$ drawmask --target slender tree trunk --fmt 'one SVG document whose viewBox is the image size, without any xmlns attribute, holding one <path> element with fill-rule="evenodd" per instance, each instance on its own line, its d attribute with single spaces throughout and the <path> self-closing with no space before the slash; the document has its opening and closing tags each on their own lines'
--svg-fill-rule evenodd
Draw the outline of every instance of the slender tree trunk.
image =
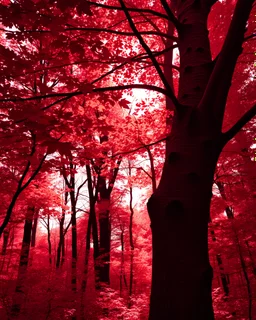
<svg viewBox="0 0 256 320">
<path fill-rule="evenodd" d="M 156 180 L 156 176 L 154 164 L 154 161 L 152 153 L 150 149 L 150 147 L 146 147 L 147 152 L 149 156 L 151 172 L 152 189 L 153 193 L 155 192 L 157 187 Z"/>
<path fill-rule="evenodd" d="M 49 262 L 50 266 L 52 263 L 52 252 L 51 237 L 50 222 L 50 217 L 51 216 L 47 215 L 47 238 L 48 246 Z"/>
<path fill-rule="evenodd" d="M 252 292 L 251 285 L 249 277 L 245 260 L 243 255 L 241 246 L 239 241 L 238 234 L 233 221 L 232 222 L 232 227 L 234 232 L 236 244 L 238 249 L 239 257 L 241 264 L 242 269 L 246 283 L 247 290 L 248 296 L 248 320 L 252 320 L 253 319 L 252 314 Z"/>
<path fill-rule="evenodd" d="M 86 165 L 86 170 L 88 182 L 88 189 L 90 204 L 89 220 L 88 221 L 86 247 L 88 251 L 90 248 L 90 233 L 92 229 L 93 249 L 94 247 L 93 253 L 94 259 L 95 281 L 95 285 L 96 289 L 100 289 L 99 281 L 100 283 L 100 277 L 99 256 L 99 250 L 98 233 L 98 229 L 96 216 L 95 207 L 97 196 L 97 192 L 98 187 L 96 187 L 96 190 L 94 195 L 93 192 L 93 187 L 92 180 L 91 169 L 89 165 Z"/>
<path fill-rule="evenodd" d="M 123 281 L 126 289 L 127 287 L 127 282 L 125 273 L 125 269 L 124 252 L 124 226 L 120 225 L 121 233 L 120 239 L 121 245 L 121 256 L 120 273 L 120 296 L 122 296 L 123 283 Z"/>
<path fill-rule="evenodd" d="M 247 247 L 249 255 L 251 262 L 252 267 L 253 269 L 253 273 L 255 277 L 256 275 L 256 264 L 253 256 L 251 250 L 249 243 L 248 239 L 247 241 L 246 239 L 245 243 Z"/>
<path fill-rule="evenodd" d="M 86 239 L 85 258 L 83 275 L 81 287 L 81 297 L 80 310 L 80 314 L 81 320 L 85 320 L 85 316 L 84 312 L 85 308 L 84 303 L 84 294 L 86 290 L 87 282 L 88 278 L 89 256 L 90 258 L 90 242 L 91 236 L 92 220 L 91 215 L 89 215 L 88 224 L 87 226 Z"/>
<path fill-rule="evenodd" d="M 77 232 L 76 213 L 76 209 L 75 194 L 73 190 L 70 193 L 71 206 L 72 212 L 71 221 L 72 231 L 71 229 L 72 239 L 72 245 L 71 243 L 72 249 L 72 270 L 71 275 L 72 279 L 71 280 L 72 289 L 75 293 L 77 289 L 77 277 L 76 273 L 77 257 Z M 75 185 L 73 184 L 72 184 L 73 186 Z"/>
<path fill-rule="evenodd" d="M 25 220 L 23 238 L 21 251 L 20 258 L 19 267 L 16 286 L 11 309 L 11 313 L 12 317 L 18 317 L 25 297 L 26 291 L 25 284 L 26 286 L 26 276 L 28 264 L 30 247 L 31 241 L 31 236 L 32 226 L 34 211 L 34 207 L 28 207 Z"/>
<path fill-rule="evenodd" d="M 132 304 L 133 285 L 134 271 L 133 261 L 134 259 L 134 250 L 133 231 L 133 219 L 134 215 L 133 202 L 133 189 L 131 185 L 129 189 L 130 197 L 129 205 L 130 211 L 129 231 L 130 252 L 130 274 L 129 289 L 129 293 L 128 308 L 131 308 Z M 131 178 L 132 174 L 130 161 L 129 163 L 129 175 Z M 152 169 L 153 163 L 151 163 L 151 171 Z M 153 173 L 152 171 L 152 175 L 153 177 Z"/>
<path fill-rule="evenodd" d="M 6 253 L 9 237 L 10 232 L 9 228 L 6 228 L 3 232 L 3 241 L 1 254 L 4 255 L 6 255 Z"/>
<path fill-rule="evenodd" d="M 35 213 L 33 223 L 32 230 L 31 243 L 31 247 L 35 247 L 36 241 L 36 236 L 38 221 L 39 214 L 39 210 L 36 210 Z"/>
<path fill-rule="evenodd" d="M 57 268 L 59 268 L 60 264 L 63 264 L 64 262 L 65 251 L 64 244 L 64 240 L 65 236 L 64 231 L 65 213 L 65 209 L 62 209 L 62 215 L 60 220 L 59 221 L 59 241 L 57 250 L 56 267 Z M 68 192 L 65 192 L 65 196 L 64 205 L 67 205 L 68 196 Z"/>
<path fill-rule="evenodd" d="M 110 194 L 106 187 L 106 182 L 105 177 L 99 176 L 100 181 L 99 186 L 100 199 L 99 202 L 99 222 L 100 244 L 99 248 L 100 258 L 100 282 L 110 284 L 110 251 L 111 235 L 110 212 L 109 210 L 110 206 Z"/>
<path fill-rule="evenodd" d="M 221 254 L 217 254 L 216 257 L 220 272 L 220 275 L 223 288 L 224 291 L 226 296 L 230 295 L 229 294 L 229 277 L 224 271 L 222 259 Z"/>
<path fill-rule="evenodd" d="M 229 206 L 227 206 L 225 210 L 226 214 L 228 218 L 231 222 L 232 229 L 234 234 L 235 242 L 235 243 L 237 247 L 240 261 L 244 276 L 246 282 L 248 297 L 248 320 L 252 320 L 252 293 L 250 280 L 247 272 L 247 268 L 246 265 L 242 251 L 241 245 L 240 245 L 238 233 L 234 222 L 234 215 L 233 208 Z M 217 185 L 219 189 L 221 195 L 224 200 L 227 201 L 227 198 L 225 190 L 223 183 L 219 182 L 216 182 Z"/>
<path fill-rule="evenodd" d="M 81 289 L 82 289 L 82 293 L 84 293 L 86 289 L 87 282 L 88 276 L 88 268 L 89 260 L 90 248 L 91 230 L 92 225 L 91 221 L 92 221 L 91 217 L 89 216 L 87 228 L 86 237 L 86 244 L 85 257 L 84 272 Z"/>
</svg>

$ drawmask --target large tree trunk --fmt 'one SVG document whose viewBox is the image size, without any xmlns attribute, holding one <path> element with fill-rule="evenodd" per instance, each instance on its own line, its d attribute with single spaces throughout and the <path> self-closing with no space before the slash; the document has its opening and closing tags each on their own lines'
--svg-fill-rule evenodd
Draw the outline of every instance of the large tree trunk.
<svg viewBox="0 0 256 320">
<path fill-rule="evenodd" d="M 217 142 L 208 138 L 207 136 L 195 137 L 185 134 L 181 137 L 173 132 L 168 143 L 168 150 L 172 150 L 165 164 L 161 181 L 159 186 L 148 202 L 148 209 L 151 220 L 153 243 L 152 289 L 151 298 L 150 319 L 209 320 L 214 318 L 213 314 L 211 294 L 212 270 L 209 262 L 208 251 L 208 225 L 213 176 L 218 154 Z"/>
<path fill-rule="evenodd" d="M 210 108 L 199 110 L 197 107 L 201 100 L 212 70 L 212 62 L 207 29 L 207 11 L 203 11 L 198 6 L 192 6 L 185 11 L 180 1 L 176 11 L 180 21 L 186 20 L 186 24 L 181 25 L 179 30 L 180 76 L 178 98 L 180 106 L 177 111 L 168 98 L 166 102 L 168 110 L 175 110 L 172 126 L 172 131 L 166 144 L 166 158 L 159 186 L 148 201 L 148 210 L 151 221 L 153 248 L 152 283 L 149 320 L 161 319 L 190 320 L 209 320 L 214 319 L 211 294 L 212 270 L 209 262 L 208 249 L 208 226 L 213 177 L 220 149 L 218 138 L 220 134 L 220 128 L 214 128 L 209 120 Z M 165 64 L 170 63 L 166 57 Z M 174 31 L 169 27 L 169 33 Z"/>
<path fill-rule="evenodd" d="M 214 319 L 211 294 L 212 272 L 208 255 L 208 226 L 213 177 L 219 154 L 224 145 L 240 129 L 240 124 L 223 135 L 221 131 L 226 102 L 237 60 L 242 51 L 245 27 L 253 4 L 253 0 L 246 1 L 238 0 L 226 38 L 221 52 L 216 60 L 212 61 L 207 25 L 208 14 L 215 0 L 190 0 L 181 1 L 177 0 L 173 11 L 177 14 L 178 20 L 174 22 L 177 29 L 180 58 L 180 68 L 179 87 L 177 101 L 173 98 L 170 84 L 166 86 L 167 74 L 163 77 L 158 67 L 158 72 L 172 99 L 172 103 L 167 99 L 167 110 L 174 110 L 174 114 L 171 133 L 166 144 L 166 157 L 161 179 L 159 186 L 148 201 L 148 209 L 152 227 L 153 253 L 151 300 L 149 320 L 167 319 L 184 320 L 209 320 Z M 250 119 L 246 117 L 242 120 L 241 125 Z M 165 65 L 172 62 L 165 58 Z"/>
</svg>

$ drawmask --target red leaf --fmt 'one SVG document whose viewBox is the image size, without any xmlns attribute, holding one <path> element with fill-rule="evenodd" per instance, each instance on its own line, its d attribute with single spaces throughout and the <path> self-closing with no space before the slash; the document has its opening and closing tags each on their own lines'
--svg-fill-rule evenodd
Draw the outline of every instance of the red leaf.
<svg viewBox="0 0 256 320">
<path fill-rule="evenodd" d="M 130 109 L 128 105 L 130 104 L 130 101 L 129 101 L 125 99 L 121 99 L 119 102 L 119 104 L 122 108 L 126 109 Z"/>
</svg>

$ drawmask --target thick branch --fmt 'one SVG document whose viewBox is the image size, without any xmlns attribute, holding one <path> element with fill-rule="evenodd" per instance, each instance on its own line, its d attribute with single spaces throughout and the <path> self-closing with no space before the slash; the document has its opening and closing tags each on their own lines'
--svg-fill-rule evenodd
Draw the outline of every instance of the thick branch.
<svg viewBox="0 0 256 320">
<path fill-rule="evenodd" d="M 47 152 L 42 158 L 39 164 L 38 163 L 38 167 L 36 168 L 31 176 L 25 184 L 21 187 L 21 191 L 22 191 L 26 188 L 28 187 L 28 186 L 31 182 L 36 176 L 39 172 L 43 164 L 45 159 L 46 159 L 47 155 Z"/>
<path fill-rule="evenodd" d="M 162 88 L 153 85 L 137 84 L 130 84 L 126 85 L 123 85 L 110 87 L 94 88 L 93 88 L 91 92 L 95 92 L 95 93 L 99 92 L 114 91 L 118 91 L 128 89 L 141 89 L 155 91 L 161 93 L 165 95 L 170 96 L 169 92 L 166 90 Z M 10 98 L 0 99 L 0 102 L 18 102 L 36 100 L 51 98 L 56 97 L 64 97 L 69 98 L 80 95 L 85 94 L 90 92 L 75 91 L 77 92 L 56 93 L 54 93 L 46 95 L 42 95 L 30 97 L 20 97 Z"/>
<path fill-rule="evenodd" d="M 166 0 L 161 0 L 161 3 L 166 12 L 167 13 L 170 20 L 174 25 L 177 30 L 179 29 L 180 25 L 179 21 L 177 19 L 174 15 L 168 4 Z"/>
<path fill-rule="evenodd" d="M 256 114 L 256 104 L 254 104 L 233 126 L 227 132 L 223 133 L 223 146 L 230 140 L 246 125 Z"/>
<path fill-rule="evenodd" d="M 222 49 L 219 55 L 210 78 L 205 91 L 204 95 L 201 100 L 199 107 L 204 108 L 212 108 L 218 122 L 219 127 L 221 128 L 227 98 L 231 83 L 232 78 L 237 61 L 238 58 L 242 51 L 242 46 L 244 39 L 244 35 L 246 24 L 250 14 L 254 0 L 238 0 L 228 32 Z"/>
</svg>

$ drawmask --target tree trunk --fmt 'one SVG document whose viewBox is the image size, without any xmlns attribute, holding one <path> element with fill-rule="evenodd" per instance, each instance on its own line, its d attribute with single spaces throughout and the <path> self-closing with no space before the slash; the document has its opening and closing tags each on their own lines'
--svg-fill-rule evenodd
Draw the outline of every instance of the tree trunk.
<svg viewBox="0 0 256 320">
<path fill-rule="evenodd" d="M 120 224 L 121 234 L 120 238 L 121 246 L 121 255 L 120 272 L 120 298 L 122 295 L 122 291 L 123 287 L 122 283 L 124 282 L 125 288 L 127 288 L 127 282 L 125 272 L 125 267 L 124 250 L 124 226 Z"/>
<path fill-rule="evenodd" d="M 99 221 L 100 243 L 100 247 L 99 245 L 100 251 L 100 282 L 107 283 L 105 284 L 110 284 L 110 274 L 109 276 L 110 268 L 110 250 L 111 236 L 110 213 L 109 209 L 110 207 L 110 195 L 106 188 L 106 182 L 104 177 L 98 177 L 101 181 L 99 190 L 100 194 L 99 209 Z"/>
<path fill-rule="evenodd" d="M 93 192 L 93 188 L 91 170 L 90 165 L 86 165 L 86 170 L 88 182 L 88 189 L 90 204 L 90 208 L 88 224 L 87 232 L 86 245 L 86 250 L 90 250 L 90 235 L 92 230 L 93 246 L 94 251 L 93 253 L 94 259 L 95 281 L 95 285 L 96 289 L 100 289 L 99 280 L 100 282 L 100 277 L 99 272 L 100 274 L 99 265 L 99 252 L 98 233 L 98 229 L 96 216 L 95 207 L 97 196 L 97 191 L 98 187 L 96 187 L 96 190 L 94 195 Z"/>
<path fill-rule="evenodd" d="M 64 247 L 64 240 L 65 236 L 64 231 L 65 213 L 65 209 L 62 209 L 62 215 L 60 220 L 59 221 L 59 241 L 57 250 L 56 267 L 57 268 L 59 268 L 61 262 L 62 265 L 64 261 L 65 252 Z M 64 204 L 67 205 L 68 196 L 68 192 L 65 192 L 65 197 Z M 62 259 L 61 257 L 62 255 Z"/>
<path fill-rule="evenodd" d="M 26 275 L 28 263 L 29 255 L 31 240 L 31 236 L 32 224 L 34 212 L 34 207 L 28 207 L 25 220 L 23 238 L 20 258 L 19 267 L 16 286 L 15 292 L 13 297 L 13 301 L 12 305 L 11 310 L 12 317 L 18 317 L 25 297 L 25 291 Z"/>
<path fill-rule="evenodd" d="M 222 259 L 221 254 L 217 254 L 216 257 L 217 262 L 219 267 L 221 280 L 223 288 L 224 291 L 226 296 L 230 295 L 229 294 L 229 278 L 228 273 L 227 275 L 224 271 Z"/>
<path fill-rule="evenodd" d="M 129 191 L 130 195 L 130 199 L 129 206 L 130 212 L 129 231 L 130 254 L 130 272 L 129 287 L 129 291 L 128 308 L 131 308 L 132 304 L 133 285 L 134 273 L 134 264 L 133 266 L 134 258 L 134 250 L 133 231 L 133 218 L 134 214 L 133 203 L 133 190 L 132 186 L 130 186 Z M 131 165 L 129 161 L 129 175 L 131 178 L 132 174 Z M 153 163 L 151 163 L 152 177 L 152 183 L 153 181 L 153 172 L 152 167 L 153 169 Z M 149 153 L 150 155 L 150 150 Z"/>
<path fill-rule="evenodd" d="M 208 251 L 208 225 L 213 176 L 219 152 L 218 142 L 206 134 L 199 136 L 186 133 L 182 136 L 174 130 L 167 144 L 167 149 L 170 150 L 168 158 L 165 163 L 161 180 L 157 189 L 148 202 L 148 209 L 152 227 L 153 249 L 152 286 L 150 312 L 149 320 L 163 319 L 196 320 L 209 320 L 214 319 L 211 294 L 212 270 L 209 262 Z"/>
<path fill-rule="evenodd" d="M 178 102 L 174 105 L 172 101 L 166 99 L 166 106 L 168 110 L 174 110 L 174 116 L 172 120 L 172 131 L 166 142 L 166 157 L 161 179 L 159 185 L 148 202 L 148 210 L 151 222 L 153 255 L 152 272 L 152 279 L 149 320 L 156 320 L 189 320 L 210 320 L 214 319 L 211 294 L 213 273 L 208 254 L 208 225 L 214 173 L 219 154 L 222 148 L 220 139 L 221 135 L 222 113 L 215 114 L 213 119 L 214 107 L 219 105 L 209 105 L 204 95 L 214 65 L 212 61 L 207 26 L 208 11 L 206 2 L 204 6 L 201 1 L 191 1 L 191 6 L 185 1 L 178 1 L 176 9 L 179 22 L 178 35 L 180 58 L 180 73 L 178 95 Z M 165 76 L 169 79 L 166 64 L 172 65 L 172 61 L 165 57 Z M 170 27 L 168 32 L 174 32 Z M 207 96 L 213 92 L 209 91 Z"/>
<path fill-rule="evenodd" d="M 1 254 L 4 255 L 6 255 L 6 253 L 8 242 L 10 232 L 9 228 L 6 228 L 3 232 L 3 239 L 2 250 Z"/>
<path fill-rule="evenodd" d="M 72 290 L 75 291 L 76 291 L 76 282 L 77 282 L 76 277 L 76 273 L 77 253 L 77 235 L 76 216 L 76 210 L 75 195 L 73 189 L 70 193 L 71 206 L 72 212 L 71 221 L 72 231 L 71 229 L 72 239 L 72 281 L 71 279 L 72 286 Z"/>
<path fill-rule="evenodd" d="M 47 238 L 48 246 L 49 262 L 51 266 L 52 263 L 52 249 L 51 240 L 50 225 L 50 217 L 51 216 L 47 215 Z"/>
<path fill-rule="evenodd" d="M 35 247 L 36 239 L 36 235 L 38 220 L 39 214 L 39 210 L 36 210 L 34 217 L 32 229 L 31 242 L 31 247 Z"/>
</svg>

